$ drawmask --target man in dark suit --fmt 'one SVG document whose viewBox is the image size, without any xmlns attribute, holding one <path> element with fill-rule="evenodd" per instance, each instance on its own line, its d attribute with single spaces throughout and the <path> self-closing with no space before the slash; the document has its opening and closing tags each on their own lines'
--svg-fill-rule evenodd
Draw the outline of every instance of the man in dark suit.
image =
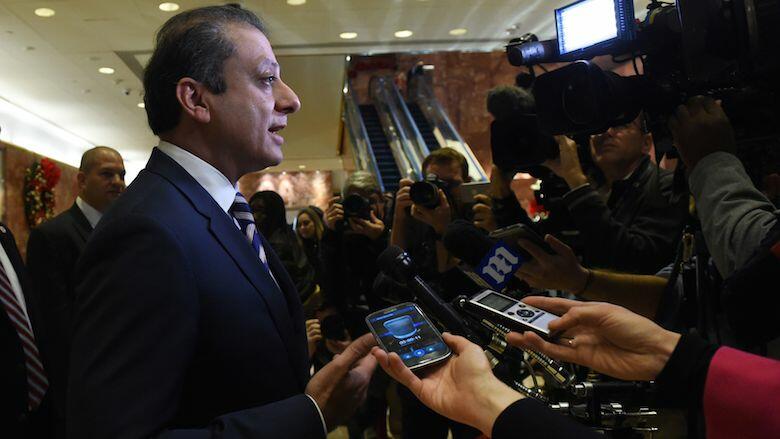
<svg viewBox="0 0 780 439">
<path fill-rule="evenodd" d="M 112 148 L 101 146 L 86 151 L 82 156 L 77 178 L 79 194 L 71 208 L 32 230 L 28 241 L 27 252 L 27 265 L 36 301 L 40 308 L 42 324 L 40 328 L 45 333 L 46 351 L 52 358 L 48 358 L 50 385 L 54 405 L 55 421 L 58 425 L 59 436 L 64 436 L 64 428 L 67 376 L 67 366 L 70 344 L 71 316 L 75 286 L 74 281 L 76 263 L 82 253 L 91 232 L 105 211 L 125 189 L 125 169 L 121 155 Z"/>
<path fill-rule="evenodd" d="M 41 339 L 35 301 L 29 293 L 31 289 L 13 236 L 4 224 L 0 224 L 0 403 L 0 425 L 2 425 L 2 437 L 17 438 L 51 438 L 51 429 L 47 372 L 39 350 Z"/>
<path fill-rule="evenodd" d="M 235 5 L 196 8 L 173 17 L 159 31 L 156 47 L 144 75 L 146 111 L 152 131 L 162 139 L 145 168 L 101 220 L 90 239 L 78 264 L 68 401 L 68 433 L 73 438 L 207 437 L 254 438 L 324 438 L 327 430 L 343 421 L 363 399 L 376 362 L 368 353 L 373 343 L 370 336 L 355 341 L 344 353 L 310 379 L 306 337 L 300 302 L 292 282 L 265 239 L 257 232 L 246 200 L 235 190 L 241 175 L 280 163 L 283 139 L 277 132 L 286 126 L 287 115 L 299 110 L 299 99 L 279 77 L 279 67 L 257 16 Z"/>
</svg>

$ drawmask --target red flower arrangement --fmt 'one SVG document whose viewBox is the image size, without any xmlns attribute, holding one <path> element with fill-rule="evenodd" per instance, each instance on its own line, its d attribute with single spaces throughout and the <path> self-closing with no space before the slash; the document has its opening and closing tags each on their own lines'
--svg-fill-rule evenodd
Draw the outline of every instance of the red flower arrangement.
<svg viewBox="0 0 780 439">
<path fill-rule="evenodd" d="M 57 166 L 55 162 L 47 158 L 43 158 L 40 162 L 34 162 L 26 171 L 25 175 L 24 198 L 25 212 L 28 224 L 31 228 L 54 216 L 54 206 L 55 202 L 53 189 L 59 181 L 61 174 L 61 169 Z"/>
</svg>

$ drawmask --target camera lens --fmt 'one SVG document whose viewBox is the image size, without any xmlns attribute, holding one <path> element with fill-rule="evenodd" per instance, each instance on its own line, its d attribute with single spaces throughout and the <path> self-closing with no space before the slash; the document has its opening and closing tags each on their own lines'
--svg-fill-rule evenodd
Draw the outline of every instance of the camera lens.
<svg viewBox="0 0 780 439">
<path fill-rule="evenodd" d="M 357 194 L 353 194 L 346 197 L 343 201 L 344 214 L 345 218 L 355 218 L 370 219 L 370 203 L 368 199 Z"/>
<path fill-rule="evenodd" d="M 422 181 L 413 183 L 410 188 L 410 197 L 415 204 L 424 206 L 424 207 L 432 209 L 439 205 L 438 187 L 433 183 L 426 181 Z"/>
</svg>

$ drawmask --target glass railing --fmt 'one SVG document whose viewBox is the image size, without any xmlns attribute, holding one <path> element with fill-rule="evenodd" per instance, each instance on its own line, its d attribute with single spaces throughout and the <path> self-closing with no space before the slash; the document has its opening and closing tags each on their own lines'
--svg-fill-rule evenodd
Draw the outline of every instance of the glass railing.
<svg viewBox="0 0 780 439">
<path fill-rule="evenodd" d="M 434 92 L 432 77 L 433 66 L 426 65 L 416 67 L 414 73 L 410 75 L 408 83 L 408 97 L 410 101 L 417 103 L 429 123 L 440 146 L 453 148 L 463 154 L 469 165 L 469 175 L 473 181 L 488 181 L 487 175 L 468 145 L 460 136 L 437 99 Z"/>
<path fill-rule="evenodd" d="M 399 93 L 393 82 L 392 77 L 372 77 L 369 88 L 371 98 L 377 110 L 381 124 L 386 135 L 390 148 L 403 177 L 419 180 L 421 176 L 421 165 L 424 158 L 427 154 L 427 149 L 421 136 L 413 124 Z"/>
<path fill-rule="evenodd" d="M 373 150 L 352 88 L 351 83 L 347 78 L 344 88 L 344 103 L 345 107 L 344 116 L 344 120 L 349 137 L 352 143 L 355 163 L 357 169 L 367 171 L 373 173 L 376 177 L 383 193 L 385 190 Z"/>
</svg>

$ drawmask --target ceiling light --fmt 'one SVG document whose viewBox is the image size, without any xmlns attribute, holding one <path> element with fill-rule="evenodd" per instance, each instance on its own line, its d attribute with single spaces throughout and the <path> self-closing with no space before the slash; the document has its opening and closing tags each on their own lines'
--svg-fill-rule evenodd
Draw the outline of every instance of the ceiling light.
<svg viewBox="0 0 780 439">
<path fill-rule="evenodd" d="M 301 170 L 302 170 L 306 169 L 306 165 L 300 165 L 297 167 Z"/>
<path fill-rule="evenodd" d="M 138 108 L 145 108 L 145 103 L 143 102 L 139 102 L 137 105 Z"/>
<path fill-rule="evenodd" d="M 457 28 L 449 31 L 449 34 L 453 36 L 460 36 L 465 35 L 468 31 L 467 29 L 463 28 Z"/>
<path fill-rule="evenodd" d="M 397 38 L 407 38 L 412 36 L 413 34 L 414 33 L 410 30 L 402 30 L 394 32 L 394 36 Z"/>
<path fill-rule="evenodd" d="M 171 2 L 166 2 L 159 4 L 159 8 L 161 11 L 168 12 L 173 12 L 179 10 L 180 7 L 179 4 Z"/>
<path fill-rule="evenodd" d="M 306 3 L 306 0 L 287 0 L 287 4 L 294 6 L 297 6 L 302 5 Z"/>
<path fill-rule="evenodd" d="M 345 39 L 350 40 L 348 39 L 353 39 L 357 38 L 358 34 L 355 32 L 342 32 L 344 33 L 340 33 L 339 36 L 341 39 Z"/>
<path fill-rule="evenodd" d="M 115 70 L 113 68 L 109 67 L 101 67 L 98 69 L 99 73 L 108 75 L 116 73 L 115 72 Z"/>
<path fill-rule="evenodd" d="M 36 8 L 34 12 L 37 16 L 45 18 L 49 18 L 54 16 L 56 12 L 52 9 L 48 8 Z"/>
</svg>

